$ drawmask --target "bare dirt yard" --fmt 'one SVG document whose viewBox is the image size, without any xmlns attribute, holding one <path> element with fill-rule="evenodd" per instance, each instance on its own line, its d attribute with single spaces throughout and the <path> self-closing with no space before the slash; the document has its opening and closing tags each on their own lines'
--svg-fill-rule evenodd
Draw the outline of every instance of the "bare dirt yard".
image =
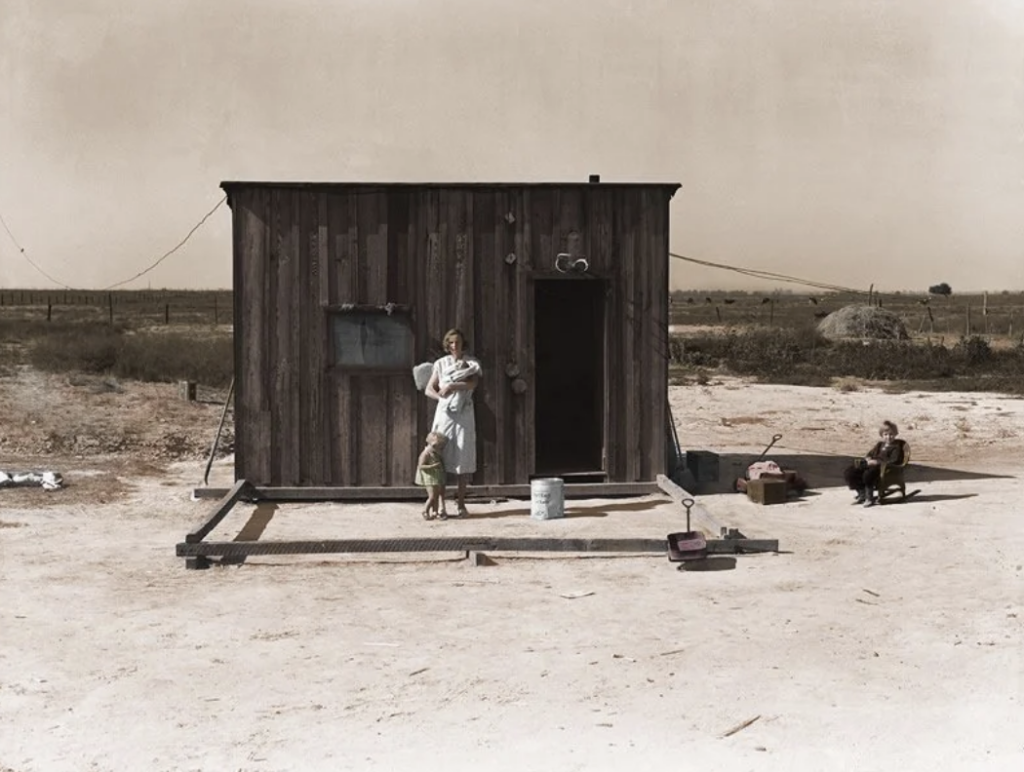
<svg viewBox="0 0 1024 772">
<path fill-rule="evenodd" d="M 663 557 L 495 555 L 493 566 L 478 567 L 453 554 L 264 558 L 188 572 L 174 547 L 214 503 L 191 500 L 220 416 L 222 392 L 184 403 L 173 386 L 42 375 L 22 367 L 0 373 L 0 470 L 58 470 L 68 483 L 62 490 L 0 488 L 0 771 L 11 772 L 106 770 L 614 770 L 632 768 L 739 770 L 1018 770 L 1024 760 L 1024 533 L 1019 518 L 1024 440 L 1024 400 L 991 395 L 753 385 L 732 379 L 672 388 L 671 403 L 683 447 L 720 453 L 719 482 L 698 498 L 715 522 L 780 541 L 782 553 L 740 556 L 723 570 L 679 571 Z M 533 522 L 525 501 L 475 502 L 469 519 L 424 523 L 417 504 L 238 506 L 213 535 L 221 540 L 444 534 L 662 537 L 683 527 L 681 508 L 662 496 L 571 502 L 565 520 Z M 880 419 L 894 419 L 913 448 L 912 501 L 868 509 L 854 506 L 837 476 L 849 457 L 868 449 Z M 727 488 L 776 433 L 784 435 L 768 456 L 801 471 L 813 487 L 802 499 L 761 507 Z M 229 456 L 216 462 L 211 484 L 224 487 L 232 478 Z"/>
</svg>

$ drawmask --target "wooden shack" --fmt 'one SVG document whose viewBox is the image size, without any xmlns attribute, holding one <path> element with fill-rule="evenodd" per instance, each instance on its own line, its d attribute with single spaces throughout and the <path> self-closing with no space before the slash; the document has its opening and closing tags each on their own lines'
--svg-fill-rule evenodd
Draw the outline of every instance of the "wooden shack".
<svg viewBox="0 0 1024 772">
<path fill-rule="evenodd" d="M 441 336 L 451 327 L 461 328 L 485 372 L 475 395 L 479 467 L 472 483 L 496 491 L 548 475 L 597 485 L 653 481 L 666 467 L 669 202 L 679 185 L 603 183 L 593 177 L 587 184 L 407 184 L 223 182 L 233 214 L 235 354 L 235 478 L 264 486 L 410 490 L 417 456 L 437 405 L 416 389 L 411 368 L 442 355 Z"/>
</svg>

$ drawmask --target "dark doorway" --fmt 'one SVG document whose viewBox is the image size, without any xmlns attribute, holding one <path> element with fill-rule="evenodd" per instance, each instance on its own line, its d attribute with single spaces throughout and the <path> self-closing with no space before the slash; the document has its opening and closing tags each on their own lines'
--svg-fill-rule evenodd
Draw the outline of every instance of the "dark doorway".
<svg viewBox="0 0 1024 772">
<path fill-rule="evenodd" d="M 535 284 L 534 322 L 535 328 L 535 435 L 536 473 L 540 475 L 589 475 L 603 473 L 604 389 L 604 313 L 605 285 L 600 279 L 538 279 Z"/>
</svg>

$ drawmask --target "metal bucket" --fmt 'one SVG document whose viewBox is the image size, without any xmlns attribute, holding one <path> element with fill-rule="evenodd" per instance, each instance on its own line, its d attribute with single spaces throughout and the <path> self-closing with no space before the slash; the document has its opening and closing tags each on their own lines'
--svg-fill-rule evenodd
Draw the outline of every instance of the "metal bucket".
<svg viewBox="0 0 1024 772">
<path fill-rule="evenodd" d="M 556 519 L 564 517 L 564 481 L 560 478 L 543 478 L 531 480 L 531 519 L 544 520 Z"/>
</svg>

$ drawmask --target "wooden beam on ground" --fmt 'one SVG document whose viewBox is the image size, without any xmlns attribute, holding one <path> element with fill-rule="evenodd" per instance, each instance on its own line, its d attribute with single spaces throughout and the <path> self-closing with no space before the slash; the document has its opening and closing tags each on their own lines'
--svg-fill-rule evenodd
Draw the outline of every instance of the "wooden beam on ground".
<svg viewBox="0 0 1024 772">
<path fill-rule="evenodd" d="M 706 508 L 696 501 L 696 497 L 678 485 L 666 476 L 659 474 L 656 483 L 659 489 L 675 501 L 681 504 L 683 499 L 690 499 L 694 501 L 690 511 L 691 525 L 695 523 L 698 530 L 703 530 L 707 534 L 722 534 L 725 526 L 712 516 Z M 704 523 L 704 528 L 699 527 Z"/>
<path fill-rule="evenodd" d="M 198 543 L 218 525 L 231 510 L 239 499 L 251 492 L 252 487 L 245 479 L 236 482 L 234 486 L 223 496 L 210 516 L 200 523 L 185 536 L 186 543 L 191 544 Z"/>
<path fill-rule="evenodd" d="M 424 488 L 417 486 L 339 487 L 268 487 L 252 486 L 245 499 L 284 502 L 377 501 L 422 500 L 425 495 Z M 606 482 L 602 483 L 565 483 L 565 498 L 595 498 L 632 497 L 650 495 L 660 492 L 656 482 Z M 531 494 L 530 484 L 495 484 L 468 486 L 467 493 L 470 498 L 529 498 Z M 220 498 L 228 493 L 227 489 L 209 488 L 196 488 L 193 493 L 196 499 Z"/>
<path fill-rule="evenodd" d="M 461 552 L 465 554 L 491 552 L 569 552 L 667 555 L 667 539 L 624 538 L 483 537 L 470 536 L 379 539 L 353 539 L 306 541 L 222 542 L 190 542 L 176 544 L 176 556 L 181 557 L 228 557 L 311 554 L 351 554 L 411 552 Z M 708 554 L 739 554 L 778 551 L 778 541 L 773 539 L 724 539 L 707 541 Z"/>
<path fill-rule="evenodd" d="M 471 537 L 443 537 L 301 541 L 229 542 L 194 542 L 179 543 L 176 547 L 177 557 L 208 556 L 273 555 L 363 553 L 423 552 L 569 552 L 667 554 L 667 543 L 665 539 L 627 538 L 573 538 L 563 539 L 547 537 Z"/>
<path fill-rule="evenodd" d="M 707 554 L 742 554 L 772 552 L 776 554 L 779 550 L 779 543 L 777 539 L 716 539 L 707 541 Z"/>
</svg>

